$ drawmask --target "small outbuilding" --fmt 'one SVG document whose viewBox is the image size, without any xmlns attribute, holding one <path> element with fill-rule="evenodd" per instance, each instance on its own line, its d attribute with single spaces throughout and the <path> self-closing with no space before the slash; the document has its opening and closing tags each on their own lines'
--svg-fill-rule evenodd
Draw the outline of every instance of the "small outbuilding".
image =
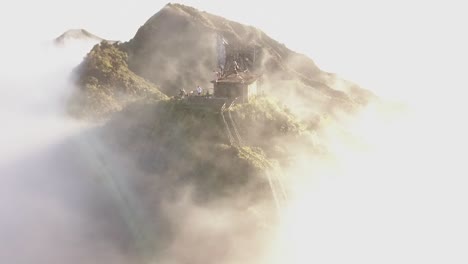
<svg viewBox="0 0 468 264">
<path fill-rule="evenodd" d="M 258 93 L 258 81 L 260 76 L 256 75 L 246 72 L 241 72 L 239 73 L 233 73 L 231 74 L 212 81 L 214 88 L 214 96 L 216 97 L 233 99 L 238 98 L 238 103 L 247 103 L 251 97 Z"/>
</svg>

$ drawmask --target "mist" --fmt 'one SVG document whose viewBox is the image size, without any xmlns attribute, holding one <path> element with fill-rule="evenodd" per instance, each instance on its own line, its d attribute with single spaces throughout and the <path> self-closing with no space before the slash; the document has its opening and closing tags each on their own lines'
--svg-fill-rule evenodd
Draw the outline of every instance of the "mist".
<svg viewBox="0 0 468 264">
<path fill-rule="evenodd" d="M 54 46 L 51 41 L 18 42 L 20 43 L 7 43 L 11 50 L 2 56 L 0 85 L 2 92 L 0 107 L 0 116 L 2 121 L 0 163 L 0 176 L 2 183 L 0 189 L 0 261 L 14 263 L 100 263 L 107 261 L 114 263 L 125 263 L 122 259 L 126 252 L 126 224 L 114 216 L 119 214 L 114 202 L 105 192 L 94 176 L 96 168 L 92 168 L 86 159 L 87 139 L 83 134 L 96 126 L 68 118 L 65 107 L 68 96 L 74 88 L 70 81 L 70 73 L 94 43 L 81 42 L 71 43 L 62 49 Z"/>
<path fill-rule="evenodd" d="M 355 23 L 353 12 L 346 14 L 330 4 L 309 31 L 318 32 L 311 42 L 291 29 L 303 24 L 296 21 L 306 14 L 297 15 L 295 19 L 284 19 L 277 32 L 278 25 L 256 15 L 265 9 L 253 9 L 229 16 L 260 26 L 279 39 L 286 39 L 288 46 L 308 54 L 327 70 L 337 72 L 375 92 L 383 98 L 405 104 L 404 110 L 372 105 L 356 117 L 344 117 L 342 121 L 322 128 L 320 142 L 330 148 L 330 157 L 322 159 L 312 155 L 308 149 L 292 146 L 298 153 L 296 162 L 284 170 L 291 200 L 277 229 L 256 233 L 257 228 L 242 222 L 231 222 L 246 217 L 223 203 L 207 208 L 193 203 L 190 190 L 183 190 L 180 196 L 154 211 L 163 213 L 179 230 L 160 258 L 163 263 L 173 263 L 218 261 L 212 257 L 242 262 L 291 263 L 465 263 L 468 232 L 466 207 L 467 171 L 463 163 L 467 144 L 463 114 L 468 112 L 464 103 L 466 83 L 463 65 L 466 60 L 466 40 L 458 36 L 463 31 L 455 16 L 449 19 L 450 12 L 444 9 L 444 21 L 432 20 L 436 7 L 422 17 L 416 15 L 420 7 L 413 3 L 403 19 L 394 13 L 382 21 L 398 21 L 395 27 L 386 22 L 376 36 L 369 25 L 376 16 L 369 13 Z M 0 62 L 2 73 L 1 81 L 0 116 L 2 121 L 0 161 L 0 173 L 2 181 L 0 208 L 0 261 L 14 263 L 134 263 L 141 251 L 135 241 L 146 240 L 138 237 L 138 232 L 162 234 L 148 225 L 155 215 L 145 216 L 136 199 L 127 201 L 131 206 L 122 208 L 124 201 L 97 178 L 95 171 L 106 166 L 119 177 L 141 173 L 130 164 L 115 166 L 123 159 L 120 155 L 111 161 L 92 163 L 83 156 L 95 153 L 92 136 L 86 133 L 95 126 L 69 119 L 65 114 L 65 100 L 73 88 L 68 82 L 69 73 L 82 59 L 91 46 L 87 44 L 59 49 L 34 41 L 22 40 L 6 45 L 11 52 L 6 52 Z M 254 248 L 269 239 L 271 251 L 263 255 L 260 248 L 253 255 L 235 251 L 229 253 L 216 245 L 241 242 Z M 111 27 L 110 40 L 116 35 L 128 38 L 146 18 L 158 10 L 159 6 L 140 19 L 132 18 L 135 27 L 125 26 L 126 32 L 113 25 L 99 24 L 97 34 Z M 413 26 L 397 35 L 411 19 L 430 23 L 425 28 Z M 324 16 L 352 23 L 341 32 L 339 23 L 328 23 Z M 123 216 L 129 207 L 136 216 L 132 221 Z M 86 22 L 95 26 L 101 11 L 95 12 L 94 21 Z M 227 8 L 206 4 L 206 10 Z M 213 255 L 195 254 L 213 248 Z M 364 29 L 355 34 L 352 27 Z M 105 23 L 118 23 L 116 18 Z M 412 37 L 422 32 L 423 37 Z M 138 190 L 129 190 L 134 196 Z"/>
<path fill-rule="evenodd" d="M 103 137 L 112 135 L 102 131 L 102 124 L 78 121 L 68 116 L 66 108 L 68 99 L 75 88 L 70 73 L 82 60 L 94 43 L 69 43 L 63 47 L 56 47 L 47 41 L 38 43 L 30 42 L 24 45 L 13 45 L 12 50 L 23 51 L 21 59 L 13 52 L 7 55 L 2 62 L 1 68 L 7 73 L 0 82 L 5 95 L 1 108 L 1 116 L 5 125 L 1 137 L 4 148 L 0 154 L 0 174 L 2 179 L 0 210 L 0 260 L 4 262 L 21 263 L 149 263 L 156 260 L 160 263 L 217 263 L 221 260 L 225 263 L 256 263 L 264 251 L 264 243 L 270 236 L 270 227 L 261 226 L 257 221 L 267 225 L 275 221 L 267 218 L 272 211 L 270 202 L 250 202 L 250 196 L 258 195 L 250 188 L 240 192 L 232 199 L 213 200 L 202 183 L 186 182 L 174 182 L 144 170 L 135 158 L 122 151 L 105 144 Z M 152 178 L 154 184 L 145 185 Z"/>
<path fill-rule="evenodd" d="M 466 79 L 454 73 L 460 70 L 460 59 L 467 53 L 461 50 L 453 51 L 462 57 L 447 58 L 433 65 L 434 69 L 425 71 L 424 61 L 410 61 L 416 70 L 388 82 L 400 85 L 395 90 L 380 93 L 380 103 L 372 104 L 356 116 L 347 118 L 322 130 L 320 139 L 330 150 L 331 157 L 317 162 L 310 162 L 318 159 L 299 147 L 297 153 L 302 153 L 294 166 L 286 170 L 286 174 L 292 178 L 292 201 L 284 216 L 273 251 L 272 263 L 319 263 L 463 263 L 467 261 L 465 251 L 468 235 L 466 206 L 468 181 L 466 177 L 468 172 L 464 163 L 464 153 L 468 147 L 467 130 L 463 116 L 468 110 L 463 100 L 466 86 Z M 391 106 L 382 106 L 389 102 L 399 104 Z"/>
<path fill-rule="evenodd" d="M 310 162 L 316 159 L 300 148 L 296 150 L 304 155 L 285 173 L 293 178 L 293 200 L 279 231 L 279 237 L 273 251 L 272 261 L 302 263 L 461 263 L 467 262 L 465 251 L 467 245 L 466 208 L 468 180 L 464 157 L 468 144 L 464 114 L 468 110 L 464 101 L 467 83 L 462 70 L 468 54 L 463 46 L 467 39 L 459 34 L 465 24 L 455 2 L 422 4 L 415 1 L 408 4 L 396 3 L 384 7 L 386 14 L 381 13 L 373 6 L 366 6 L 366 12 L 351 13 L 342 8 L 335 10 L 339 21 L 349 21 L 348 25 L 340 31 L 338 22 L 324 27 L 324 31 L 334 29 L 338 37 L 349 36 L 349 41 L 330 43 L 329 47 L 322 47 L 320 54 L 311 57 L 317 59 L 318 65 L 335 72 L 375 92 L 383 102 L 397 102 L 399 106 L 387 107 L 374 103 L 358 115 L 324 129 L 321 140 L 330 148 L 333 157 L 322 162 Z"/>
</svg>

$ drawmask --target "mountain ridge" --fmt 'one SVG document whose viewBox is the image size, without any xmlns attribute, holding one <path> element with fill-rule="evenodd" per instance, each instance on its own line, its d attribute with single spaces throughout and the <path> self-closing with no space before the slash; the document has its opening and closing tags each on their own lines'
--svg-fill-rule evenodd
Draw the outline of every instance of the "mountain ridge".
<svg viewBox="0 0 468 264">
<path fill-rule="evenodd" d="M 243 24 L 181 4 L 169 3 L 145 22 L 137 31 L 133 38 L 126 42 L 119 42 L 106 46 L 102 50 L 112 47 L 126 54 L 125 63 L 129 74 L 141 77 L 154 85 L 167 96 L 175 96 L 181 88 L 191 91 L 198 85 L 208 89 L 213 79 L 213 72 L 220 68 L 219 42 L 221 38 L 226 53 L 223 66 L 241 62 L 241 69 L 262 74 L 262 88 L 267 94 L 283 99 L 288 105 L 301 105 L 303 110 L 301 114 L 311 118 L 324 112 L 353 111 L 366 104 L 371 100 L 377 98 L 371 92 L 361 88 L 355 84 L 340 78 L 336 75 L 322 71 L 313 60 L 304 55 L 291 50 L 255 27 Z M 91 80 L 84 69 L 78 76 L 80 88 L 89 85 L 86 80 Z M 103 85 L 111 87 L 112 83 Z M 122 109 L 123 105 L 114 109 Z"/>
<path fill-rule="evenodd" d="M 77 40 L 88 41 L 100 42 L 104 41 L 111 44 L 112 44 L 118 41 L 116 41 L 108 40 L 98 36 L 82 28 L 77 28 L 79 29 L 70 29 L 66 31 L 59 36 L 54 39 L 53 41 L 56 45 L 60 45 L 60 46 L 64 45 L 69 41 Z"/>
</svg>

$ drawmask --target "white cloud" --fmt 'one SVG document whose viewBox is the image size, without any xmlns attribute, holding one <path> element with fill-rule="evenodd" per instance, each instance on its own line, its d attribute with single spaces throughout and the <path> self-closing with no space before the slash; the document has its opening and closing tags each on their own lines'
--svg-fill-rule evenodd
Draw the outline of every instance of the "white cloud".
<svg viewBox="0 0 468 264">
<path fill-rule="evenodd" d="M 286 2 L 262 1 L 182 1 L 186 4 L 261 28 L 289 47 L 309 55 L 328 71 L 336 72 L 384 95 L 405 99 L 412 104 L 417 116 L 408 123 L 402 123 L 391 131 L 380 130 L 375 134 L 365 132 L 375 127 L 375 120 L 364 126 L 364 137 L 378 142 L 379 150 L 372 156 L 358 157 L 344 154 L 343 161 L 350 173 L 344 178 L 325 178 L 320 190 L 308 194 L 292 210 L 292 215 L 306 207 L 309 213 L 291 219 L 293 226 L 300 227 L 308 220 L 304 234 L 311 233 L 296 249 L 298 254 L 314 252 L 317 263 L 353 263 L 345 260 L 356 259 L 359 254 L 369 254 L 359 263 L 462 263 L 466 243 L 466 216 L 463 209 L 466 200 L 463 159 L 466 148 L 465 106 L 467 42 L 464 26 L 468 24 L 461 1 L 395 1 L 384 3 L 365 1 L 291 1 Z M 0 61 L 1 80 L 0 117 L 3 121 L 0 143 L 2 147 L 0 158 L 2 162 L 35 149 L 40 145 L 60 140 L 76 128 L 57 114 L 65 82 L 62 77 L 81 59 L 80 55 L 68 61 L 66 55 L 44 49 L 37 50 L 33 43 L 52 38 L 70 28 L 85 28 L 105 38 L 126 40 L 132 37 L 140 25 L 167 3 L 162 1 L 44 1 L 11 1 L 0 18 L 4 52 Z M 360 171 L 369 161 L 374 164 L 364 171 Z M 303 260 L 311 255 L 297 255 Z"/>
</svg>

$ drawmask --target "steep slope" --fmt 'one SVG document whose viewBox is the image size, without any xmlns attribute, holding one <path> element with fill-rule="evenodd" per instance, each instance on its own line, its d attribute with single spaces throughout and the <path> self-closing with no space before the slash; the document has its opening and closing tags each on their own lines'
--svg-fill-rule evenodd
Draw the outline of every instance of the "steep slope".
<svg viewBox="0 0 468 264">
<path fill-rule="evenodd" d="M 226 49 L 225 65 L 232 64 L 235 59 L 241 65 L 241 69 L 256 72 L 263 73 L 263 86 L 266 91 L 289 100 L 290 104 L 305 103 L 313 105 L 316 112 L 329 111 L 337 106 L 344 107 L 349 110 L 358 105 L 365 103 L 373 97 L 371 93 L 360 88 L 356 85 L 342 80 L 335 75 L 323 72 L 316 66 L 312 60 L 303 55 L 290 50 L 282 44 L 274 40 L 258 29 L 235 22 L 186 6 L 178 4 L 169 4 L 148 20 L 138 31 L 133 39 L 123 45 L 129 56 L 129 67 L 136 73 L 159 85 L 164 92 L 169 95 L 174 95 L 179 88 L 192 89 L 198 84 L 209 87 L 209 83 L 213 78 L 213 71 L 219 67 L 219 57 L 220 39 L 225 43 L 223 49 Z"/>
<path fill-rule="evenodd" d="M 243 147 L 230 145 L 220 113 L 198 109 L 189 108 L 179 100 L 174 99 L 155 102 L 141 102 L 132 104 L 114 116 L 103 128 L 100 133 L 103 141 L 111 154 L 120 156 L 121 160 L 126 162 L 125 169 L 131 171 L 126 177 L 127 187 L 146 217 L 139 226 L 145 229 L 144 234 L 152 241 L 145 244 L 155 257 L 154 261 L 160 262 L 173 241 L 184 240 L 184 230 L 190 229 L 201 242 L 192 242 L 193 235 L 189 236 L 186 241 L 176 244 L 196 248 L 204 252 L 209 252 L 211 242 L 220 243 L 223 249 L 216 253 L 226 258 L 232 252 L 249 250 L 251 246 L 261 247 L 266 244 L 260 238 L 270 231 L 262 226 L 275 224 L 277 214 L 268 176 L 293 153 L 286 146 L 297 141 L 307 145 L 306 139 L 301 138 L 306 131 L 304 125 L 293 115 L 289 113 L 276 101 L 265 98 L 259 98 L 247 105 L 239 105 L 231 110 L 245 144 Z M 190 251 L 171 255 L 172 260 L 182 258 L 201 258 L 205 261 L 191 261 L 195 263 L 218 263 L 219 259 L 210 254 L 201 254 Z M 218 228 L 212 226 L 219 216 L 227 213 L 234 216 L 222 221 L 224 227 Z M 203 211 L 205 216 L 201 218 L 199 214 L 193 214 L 194 209 Z M 247 243 L 230 243 L 231 240 L 241 241 L 239 237 Z M 285 175 L 275 175 L 275 177 L 285 179 Z M 200 221 L 207 224 L 199 226 Z M 187 203 L 191 206 L 179 206 Z M 279 155 L 278 148 L 283 149 Z M 257 131 L 258 126 L 264 129 Z"/>
<path fill-rule="evenodd" d="M 318 76 L 321 72 L 313 61 L 302 55 L 294 52 L 269 37 L 261 31 L 253 27 L 244 25 L 204 12 L 200 12 L 194 8 L 178 4 L 168 4 L 163 9 L 148 20 L 138 31 L 133 39 L 129 41 L 127 45 L 129 54 L 129 65 L 135 72 L 155 81 L 160 81 L 164 76 L 177 74 L 180 78 L 190 80 L 192 75 L 200 76 L 200 80 L 205 82 L 211 80 L 212 70 L 217 68 L 217 35 L 222 36 L 226 41 L 228 46 L 248 52 L 250 48 L 257 47 L 262 57 L 258 59 L 259 67 L 265 67 L 264 71 L 270 75 L 280 75 L 277 77 L 290 77 L 295 72 L 304 75 Z M 186 68 L 198 74 L 186 75 L 176 70 L 164 72 L 159 71 L 162 65 L 166 65 L 165 60 L 173 64 L 180 65 L 175 69 Z M 162 89 L 169 91 L 170 85 Z"/>
<path fill-rule="evenodd" d="M 91 70 L 78 70 L 78 86 L 85 91 L 93 91 L 101 98 L 108 97 L 100 107 L 93 96 L 80 94 L 81 99 L 88 109 L 99 112 L 98 115 L 104 116 L 121 109 L 126 104 L 121 101 L 126 96 L 134 100 L 134 94 L 129 85 L 128 79 L 137 80 L 136 83 L 143 83 L 141 77 L 148 81 L 144 86 L 157 85 L 162 92 L 168 96 L 176 95 L 179 89 L 192 90 L 199 84 L 204 88 L 212 88 L 213 72 L 221 69 L 225 73 L 236 71 L 246 71 L 260 75 L 260 89 L 268 94 L 281 98 L 291 109 L 304 118 L 313 119 L 325 113 L 333 114 L 337 111 L 354 111 L 375 97 L 372 93 L 335 75 L 321 71 L 312 60 L 305 56 L 290 50 L 284 45 L 274 40 L 258 29 L 235 22 L 180 4 L 168 4 L 140 27 L 133 39 L 125 43 L 117 43 L 96 48 L 94 53 L 108 50 L 112 53 L 118 53 L 125 58 L 125 66 L 125 74 L 113 74 L 120 77 L 129 75 L 119 83 L 125 83 L 126 90 L 115 86 L 116 78 L 109 83 L 107 76 L 114 70 L 103 67 L 95 67 Z M 94 64 L 89 61 L 92 57 L 88 56 L 83 63 L 81 69 Z M 95 61 L 102 59 L 109 55 L 93 56 Z M 121 102 L 114 106 L 106 101 Z M 106 87 L 103 92 L 100 87 Z M 102 65 L 108 63 L 103 60 Z"/>
<path fill-rule="evenodd" d="M 119 49 L 119 43 L 111 44 L 103 42 L 94 47 L 87 55 L 84 60 L 74 71 L 78 77 L 76 81 L 79 89 L 71 96 L 69 106 L 69 111 L 72 115 L 83 118 L 103 118 L 114 112 L 119 111 L 129 103 L 138 100 L 160 100 L 168 98 L 159 91 L 157 87 L 153 84 L 140 77 L 127 68 L 127 55 Z"/>
<path fill-rule="evenodd" d="M 303 142 L 308 129 L 299 119 L 289 112 L 277 101 L 268 98 L 261 97 L 253 99 L 253 103 L 236 106 L 229 110 L 243 140 L 243 146 L 230 145 L 221 113 L 201 108 L 193 108 L 177 99 L 149 102 L 140 102 L 129 105 L 126 109 L 115 115 L 108 123 L 105 130 L 105 139 L 109 144 L 117 146 L 122 152 L 131 153 L 131 157 L 141 162 L 141 167 L 148 169 L 149 173 L 165 175 L 170 174 L 195 179 L 202 175 L 205 181 L 213 177 L 220 180 L 232 178 L 253 177 L 268 168 L 268 163 L 274 159 L 281 162 L 281 157 L 277 157 L 272 145 L 284 147 L 295 140 Z M 220 188 L 212 191 L 222 191 Z M 179 166 L 182 162 L 184 167 Z"/>
</svg>

